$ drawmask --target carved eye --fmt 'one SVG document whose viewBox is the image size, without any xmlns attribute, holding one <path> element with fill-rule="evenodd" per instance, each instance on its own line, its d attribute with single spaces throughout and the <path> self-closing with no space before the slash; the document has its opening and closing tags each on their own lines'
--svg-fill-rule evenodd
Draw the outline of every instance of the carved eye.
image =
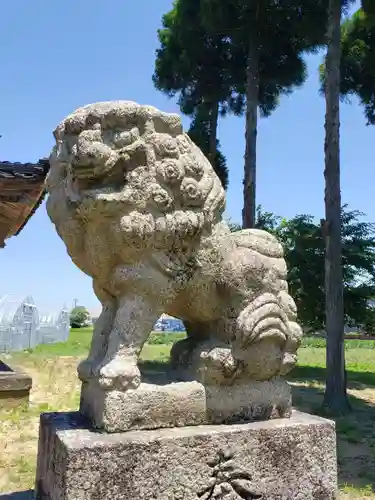
<svg viewBox="0 0 375 500">
<path fill-rule="evenodd" d="M 174 184 L 180 182 L 184 176 L 184 172 L 183 168 L 178 161 L 171 159 L 164 160 L 158 167 L 157 170 L 157 175 L 167 183 Z"/>
<path fill-rule="evenodd" d="M 202 178 L 204 171 L 204 169 L 202 165 L 194 156 L 189 155 L 185 155 L 181 157 L 182 162 L 185 168 L 186 173 L 191 176 L 198 180 Z"/>
<path fill-rule="evenodd" d="M 200 205 L 202 201 L 203 195 L 202 191 L 198 183 L 193 179 L 185 178 L 181 186 L 181 192 L 183 197 L 187 204 L 194 205 Z"/>
<path fill-rule="evenodd" d="M 171 138 L 169 138 L 165 140 L 162 145 L 164 150 L 167 152 L 175 152 L 177 148 L 177 144 L 175 140 Z"/>
<path fill-rule="evenodd" d="M 119 148 L 122 148 L 130 145 L 134 142 L 139 138 L 139 131 L 136 127 L 132 129 L 127 131 L 120 131 L 115 133 L 113 139 L 114 144 Z"/>
<path fill-rule="evenodd" d="M 167 134 L 155 134 L 151 139 L 154 145 L 156 153 L 161 157 L 169 157 L 178 158 L 179 154 L 179 149 L 178 149 L 176 140 Z"/>
</svg>

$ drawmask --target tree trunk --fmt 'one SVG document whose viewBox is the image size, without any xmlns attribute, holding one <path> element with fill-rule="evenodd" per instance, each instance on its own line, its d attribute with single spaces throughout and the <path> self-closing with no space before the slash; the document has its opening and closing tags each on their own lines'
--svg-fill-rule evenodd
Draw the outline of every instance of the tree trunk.
<svg viewBox="0 0 375 500">
<path fill-rule="evenodd" d="M 215 164 L 217 148 L 217 128 L 218 124 L 219 106 L 218 102 L 215 103 L 214 102 L 210 111 L 210 125 L 209 148 L 209 159 L 210 163 L 214 166 Z"/>
<path fill-rule="evenodd" d="M 242 214 L 243 228 L 255 228 L 256 204 L 256 156 L 257 134 L 258 105 L 259 97 L 259 50 L 257 37 L 251 36 L 248 51 L 248 56 L 246 72 L 246 123 L 245 138 L 244 175 L 243 187 L 244 205 Z"/>
<path fill-rule="evenodd" d="M 325 134 L 325 215 L 324 230 L 326 251 L 325 256 L 326 319 L 326 331 L 327 335 L 326 350 L 326 387 L 324 401 L 324 406 L 331 414 L 338 415 L 344 414 L 350 410 L 346 389 L 346 381 L 344 347 L 344 317 L 343 294 L 341 221 L 340 161 L 340 70 L 341 48 L 340 44 L 341 0 L 330 0 L 329 5 L 328 30 L 327 34 L 328 44 L 326 63 L 325 93 L 326 99 Z"/>
</svg>

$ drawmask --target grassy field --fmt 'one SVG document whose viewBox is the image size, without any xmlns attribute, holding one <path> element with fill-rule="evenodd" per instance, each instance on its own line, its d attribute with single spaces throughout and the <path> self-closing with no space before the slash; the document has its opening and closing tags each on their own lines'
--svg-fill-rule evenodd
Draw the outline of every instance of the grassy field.
<svg viewBox="0 0 375 500">
<path fill-rule="evenodd" d="M 78 361 L 86 355 L 91 338 L 91 329 L 72 330 L 68 343 L 40 346 L 29 352 L 15 353 L 10 357 L 3 355 L 3 359 L 21 367 L 33 377 L 33 387 L 29 408 L 9 410 L 0 409 L 0 458 L 0 492 L 27 490 L 33 487 L 39 419 L 40 412 L 71 410 L 78 409 L 80 385 L 75 373 Z M 349 340 L 346 343 L 346 353 L 350 399 L 354 411 L 348 417 L 337 419 L 339 474 L 341 499 L 359 500 L 363 498 L 375 498 L 375 430 L 375 341 Z M 299 352 L 299 363 L 289 378 L 294 391 L 294 404 L 299 410 L 320 414 L 324 387 L 325 345 L 323 339 L 306 338 Z M 167 360 L 172 342 L 184 335 L 180 334 L 160 334 L 151 336 L 142 353 L 143 362 L 149 365 L 159 366 Z"/>
</svg>

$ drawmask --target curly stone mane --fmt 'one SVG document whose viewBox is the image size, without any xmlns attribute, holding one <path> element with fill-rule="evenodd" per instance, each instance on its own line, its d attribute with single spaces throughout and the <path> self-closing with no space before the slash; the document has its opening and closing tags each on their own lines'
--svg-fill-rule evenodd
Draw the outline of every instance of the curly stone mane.
<svg viewBox="0 0 375 500">
<path fill-rule="evenodd" d="M 60 123 L 54 131 L 56 145 L 51 155 L 51 170 L 47 183 L 50 193 L 60 184 L 64 185 L 66 196 L 77 216 L 86 224 L 91 214 L 101 213 L 104 217 L 120 211 L 121 217 L 119 224 L 121 232 L 127 233 L 137 240 L 151 240 L 154 247 L 156 242 L 161 246 L 174 245 L 186 236 L 192 237 L 210 233 L 214 224 L 220 220 L 225 204 L 224 190 L 210 163 L 187 135 L 183 133 L 179 115 L 162 113 L 155 108 L 126 101 L 119 101 L 115 103 L 97 103 L 80 108 Z"/>
</svg>

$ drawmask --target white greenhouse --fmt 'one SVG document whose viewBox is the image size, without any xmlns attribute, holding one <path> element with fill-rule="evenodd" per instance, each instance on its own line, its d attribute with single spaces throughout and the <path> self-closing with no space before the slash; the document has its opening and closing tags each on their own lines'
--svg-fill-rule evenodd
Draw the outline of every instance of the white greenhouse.
<svg viewBox="0 0 375 500">
<path fill-rule="evenodd" d="M 47 344 L 59 342 L 65 342 L 68 340 L 70 329 L 70 321 L 69 314 L 68 310 L 64 307 L 59 313 L 41 314 L 39 316 L 38 341 L 39 344 Z"/>
<path fill-rule="evenodd" d="M 38 338 L 39 315 L 33 299 L 30 295 L 23 300 L 19 300 L 9 295 L 0 298 L 0 352 L 5 352 L 21 350 L 35 347 L 39 343 Z"/>
</svg>

